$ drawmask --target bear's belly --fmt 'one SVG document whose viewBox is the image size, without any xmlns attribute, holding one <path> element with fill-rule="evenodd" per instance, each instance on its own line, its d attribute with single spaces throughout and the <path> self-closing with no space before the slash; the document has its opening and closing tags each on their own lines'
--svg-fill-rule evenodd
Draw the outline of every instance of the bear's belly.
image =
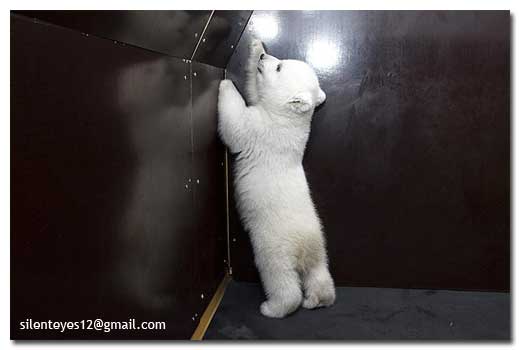
<svg viewBox="0 0 520 350">
<path fill-rule="evenodd" d="M 307 232 L 317 233 L 321 231 L 321 226 L 311 198 L 304 171 L 301 163 L 296 165 L 287 167 L 252 166 L 238 163 L 235 172 L 235 194 L 237 201 L 239 213 L 246 228 L 252 233 L 260 234 L 264 232 L 286 234 L 291 231 L 300 234 Z"/>
</svg>

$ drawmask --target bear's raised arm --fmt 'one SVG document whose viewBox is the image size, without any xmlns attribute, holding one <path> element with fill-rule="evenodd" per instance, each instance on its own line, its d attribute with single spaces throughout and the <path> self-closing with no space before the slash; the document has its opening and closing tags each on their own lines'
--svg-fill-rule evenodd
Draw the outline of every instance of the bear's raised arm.
<svg viewBox="0 0 520 350">
<path fill-rule="evenodd" d="M 256 81 L 258 62 L 262 53 L 266 53 L 262 43 L 259 39 L 253 39 L 249 47 L 250 51 L 246 68 L 246 92 L 248 101 L 251 106 L 257 104 L 258 100 L 257 82 Z"/>
<path fill-rule="evenodd" d="M 221 139 L 229 148 L 231 152 L 235 153 L 240 151 L 243 149 L 245 138 L 244 134 L 247 134 L 248 125 L 247 120 L 247 109 L 245 102 L 231 80 L 226 80 L 220 81 L 218 101 L 218 129 Z"/>
</svg>

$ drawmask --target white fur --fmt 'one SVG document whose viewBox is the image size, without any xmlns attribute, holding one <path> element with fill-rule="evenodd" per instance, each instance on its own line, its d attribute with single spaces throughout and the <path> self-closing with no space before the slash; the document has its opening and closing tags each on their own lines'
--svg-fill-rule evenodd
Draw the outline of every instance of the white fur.
<svg viewBox="0 0 520 350">
<path fill-rule="evenodd" d="M 334 283 L 329 272 L 324 238 L 320 221 L 311 198 L 302 163 L 305 147 L 309 136 L 311 120 L 314 108 L 325 100 L 325 95 L 319 86 L 315 72 L 305 62 L 293 60 L 281 60 L 266 54 L 262 44 L 258 39 L 251 43 L 249 61 L 247 65 L 247 95 L 251 105 L 247 105 L 230 80 L 224 80 L 220 83 L 218 107 L 219 111 L 219 132 L 222 139 L 233 153 L 239 152 L 235 166 L 235 190 L 239 212 L 243 222 L 250 235 L 255 257 L 267 298 L 260 308 L 262 314 L 269 317 L 283 317 L 297 309 L 303 301 L 303 307 L 312 308 L 332 305 L 335 299 Z M 277 71 L 278 63 L 282 68 Z M 260 54 L 266 55 L 260 60 Z"/>
</svg>

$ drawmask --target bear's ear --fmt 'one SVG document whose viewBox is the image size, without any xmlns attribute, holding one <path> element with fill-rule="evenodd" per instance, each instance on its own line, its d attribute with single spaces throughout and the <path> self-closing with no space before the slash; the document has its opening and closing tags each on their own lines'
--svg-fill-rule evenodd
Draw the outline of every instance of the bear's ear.
<svg viewBox="0 0 520 350">
<path fill-rule="evenodd" d="M 317 106 L 321 104 L 325 101 L 326 97 L 326 95 L 322 89 L 320 87 L 318 95 L 318 99 L 316 105 Z"/>
<path fill-rule="evenodd" d="M 314 107 L 312 96 L 309 92 L 303 92 L 297 94 L 291 98 L 289 99 L 288 103 L 290 108 L 295 112 L 300 113 L 304 113 L 310 110 Z"/>
</svg>

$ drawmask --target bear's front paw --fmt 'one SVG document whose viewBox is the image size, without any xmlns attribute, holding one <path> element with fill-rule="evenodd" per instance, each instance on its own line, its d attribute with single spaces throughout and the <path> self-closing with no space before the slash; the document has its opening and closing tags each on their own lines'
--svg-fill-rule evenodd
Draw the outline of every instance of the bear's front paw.
<svg viewBox="0 0 520 350">
<path fill-rule="evenodd" d="M 229 88 L 234 85 L 233 84 L 232 81 L 228 79 L 225 79 L 221 81 L 219 87 L 219 91 L 221 91 Z"/>
<path fill-rule="evenodd" d="M 251 41 L 250 45 L 250 49 L 252 53 L 252 54 L 257 55 L 257 54 L 259 55 L 264 52 L 265 52 L 263 44 L 261 40 L 256 38 L 255 38 Z"/>
</svg>

